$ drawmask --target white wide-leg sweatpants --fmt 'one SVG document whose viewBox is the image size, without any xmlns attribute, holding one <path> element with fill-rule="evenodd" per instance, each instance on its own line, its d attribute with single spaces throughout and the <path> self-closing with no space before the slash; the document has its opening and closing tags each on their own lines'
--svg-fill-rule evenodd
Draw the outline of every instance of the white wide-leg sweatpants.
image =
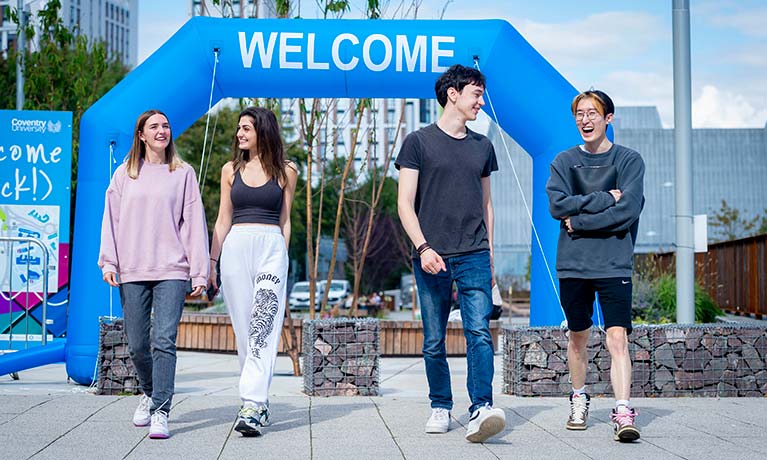
<svg viewBox="0 0 767 460">
<path fill-rule="evenodd" d="M 268 404 L 268 392 L 272 378 L 285 312 L 286 290 L 286 279 L 288 272 L 288 256 L 284 239 L 278 226 L 247 225 L 243 226 L 232 226 L 224 242 L 221 257 L 221 280 L 223 297 L 230 315 L 237 342 L 237 348 L 241 371 L 239 390 L 243 404 Z"/>
</svg>

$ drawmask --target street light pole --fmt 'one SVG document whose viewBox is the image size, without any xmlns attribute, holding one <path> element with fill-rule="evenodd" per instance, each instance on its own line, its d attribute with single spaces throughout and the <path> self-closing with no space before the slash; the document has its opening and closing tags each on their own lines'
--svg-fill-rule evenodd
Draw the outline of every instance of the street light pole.
<svg viewBox="0 0 767 460">
<path fill-rule="evenodd" d="M 17 52 L 16 85 L 16 110 L 23 110 L 25 97 L 24 94 L 24 69 L 25 43 L 25 26 L 26 28 L 23 0 L 18 0 L 17 6 L 17 10 L 19 25 L 19 30 L 17 38 Z"/>
<path fill-rule="evenodd" d="M 675 170 L 676 196 L 676 272 L 677 324 L 692 324 L 695 320 L 694 295 L 694 247 L 693 224 L 692 171 L 691 84 L 690 28 L 689 0 L 673 0 L 672 20 L 673 40 L 673 66 L 674 106 Z"/>
</svg>

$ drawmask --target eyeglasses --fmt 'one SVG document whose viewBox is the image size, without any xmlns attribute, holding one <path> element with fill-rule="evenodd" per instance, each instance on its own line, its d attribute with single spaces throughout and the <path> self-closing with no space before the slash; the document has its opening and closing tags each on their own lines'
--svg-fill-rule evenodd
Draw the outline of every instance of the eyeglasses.
<svg viewBox="0 0 767 460">
<path fill-rule="evenodd" d="M 590 121 L 596 120 L 601 114 L 596 110 L 593 109 L 586 112 L 577 111 L 574 116 L 576 122 L 582 121 L 585 117 Z"/>
</svg>

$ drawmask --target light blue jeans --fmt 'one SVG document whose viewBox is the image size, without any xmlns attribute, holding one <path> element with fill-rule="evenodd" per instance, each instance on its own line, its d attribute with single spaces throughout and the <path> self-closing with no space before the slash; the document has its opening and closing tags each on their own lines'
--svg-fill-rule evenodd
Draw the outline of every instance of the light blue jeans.
<svg viewBox="0 0 767 460">
<path fill-rule="evenodd" d="M 130 356 L 137 372 L 143 393 L 152 398 L 150 413 L 160 410 L 168 413 L 171 407 L 175 384 L 176 356 L 176 342 L 178 327 L 183 310 L 185 297 L 189 284 L 188 280 L 164 280 L 121 283 L 120 293 Z"/>
<path fill-rule="evenodd" d="M 494 373 L 494 354 L 489 322 L 492 311 L 491 288 L 492 284 L 489 251 L 484 250 L 444 259 L 447 271 L 433 275 L 421 270 L 420 259 L 414 259 L 414 269 L 420 302 L 424 334 L 423 352 L 432 408 L 443 408 L 451 410 L 453 405 L 449 368 L 446 356 L 445 337 L 451 302 L 452 284 L 456 282 L 464 333 L 467 343 L 467 389 L 471 401 L 470 412 L 486 404 L 492 405 L 492 381 Z"/>
</svg>

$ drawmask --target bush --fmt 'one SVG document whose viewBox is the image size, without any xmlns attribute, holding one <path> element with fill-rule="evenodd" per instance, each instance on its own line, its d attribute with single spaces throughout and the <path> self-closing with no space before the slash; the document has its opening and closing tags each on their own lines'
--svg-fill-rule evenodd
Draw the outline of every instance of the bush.
<svg viewBox="0 0 767 460">
<path fill-rule="evenodd" d="M 633 299 L 634 307 L 634 319 L 639 322 L 656 323 L 667 323 L 676 321 L 676 279 L 671 273 L 664 273 L 652 280 L 640 275 L 635 278 Z M 696 282 L 694 295 L 695 309 L 695 321 L 701 323 L 715 322 L 717 316 L 723 313 L 710 295 Z"/>
</svg>

